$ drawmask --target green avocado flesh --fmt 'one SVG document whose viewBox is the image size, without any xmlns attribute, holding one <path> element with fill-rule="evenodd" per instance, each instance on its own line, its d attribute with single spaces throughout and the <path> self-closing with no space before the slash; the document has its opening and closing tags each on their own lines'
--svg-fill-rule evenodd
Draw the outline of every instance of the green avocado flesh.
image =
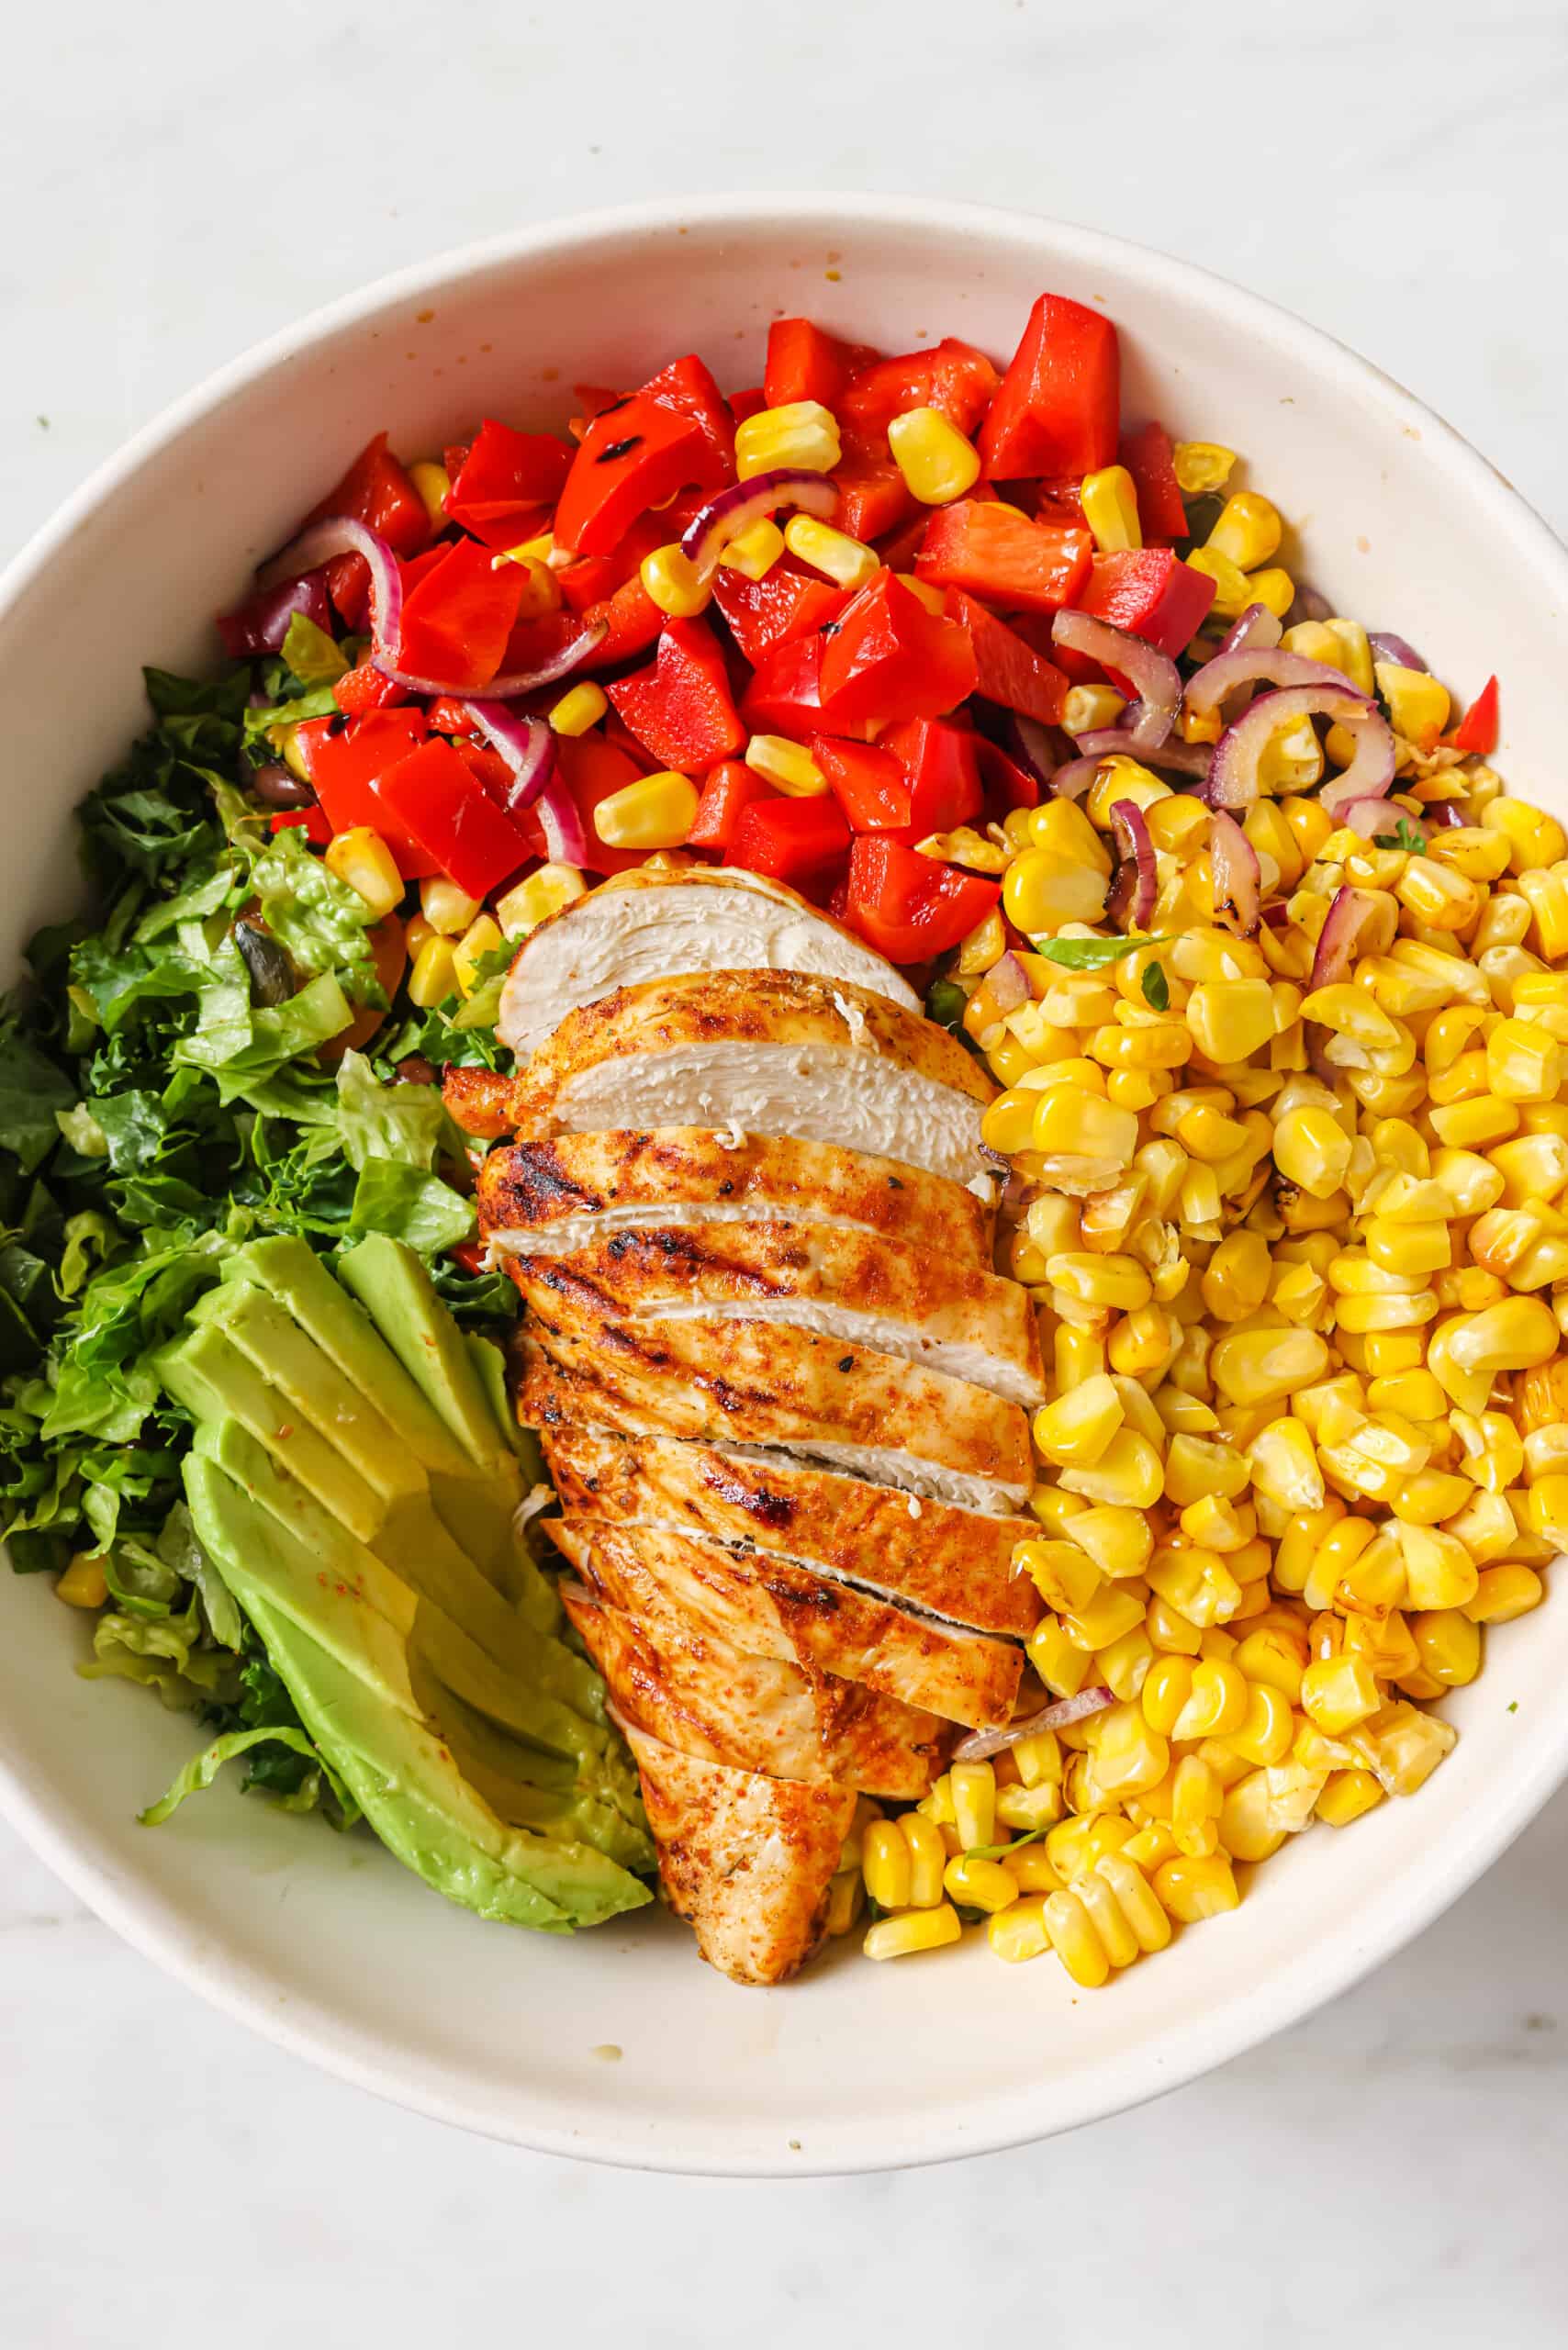
<svg viewBox="0 0 1568 2350">
<path fill-rule="evenodd" d="M 479 1914 L 555 1932 L 596 1923 L 652 1897 L 638 1874 L 655 1864 L 632 1764 L 606 1719 L 603 1686 L 590 1664 L 556 1637 L 560 1602 L 516 1529 L 528 1458 L 509 1436 L 499 1355 L 459 1331 L 417 1257 L 396 1242 L 369 1239 L 340 1259 L 343 1286 L 303 1241 L 277 1237 L 243 1247 L 158 1363 L 165 1386 L 198 1421 L 185 1482 L 198 1539 L 253 1624 L 309 1733 L 389 1849 L 435 1889 Z"/>
</svg>

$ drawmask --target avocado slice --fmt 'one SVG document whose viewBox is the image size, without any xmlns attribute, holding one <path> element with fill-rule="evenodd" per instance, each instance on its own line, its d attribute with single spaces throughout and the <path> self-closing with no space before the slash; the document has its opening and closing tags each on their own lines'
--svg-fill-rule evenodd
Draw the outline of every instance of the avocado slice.
<svg viewBox="0 0 1568 2350">
<path fill-rule="evenodd" d="M 185 1463 L 185 1488 L 198 1537 L 254 1624 L 308 1731 L 341 1773 L 383 1841 L 434 1888 L 482 1915 L 553 1931 L 592 1923 L 650 1900 L 648 1887 L 590 1843 L 540 1835 L 503 1819 L 465 1775 L 445 1737 L 426 1717 L 410 1681 L 408 1641 L 382 1609 L 398 1604 L 386 1586 L 399 1581 L 364 1552 L 358 1581 L 329 1571 L 205 1451 L 194 1449 Z"/>
<path fill-rule="evenodd" d="M 337 1261 L 337 1276 L 367 1310 L 383 1338 L 473 1461 L 487 1472 L 503 1467 L 515 1475 L 515 1458 L 462 1333 L 438 1296 L 424 1263 L 410 1250 L 383 1235 L 372 1234 L 343 1253 Z"/>
<path fill-rule="evenodd" d="M 386 1516 L 385 1504 L 351 1463 L 331 1447 L 297 1408 L 247 1360 L 223 1329 L 211 1322 L 199 1322 L 154 1358 L 154 1366 L 166 1389 L 199 1420 L 233 1416 L 278 1460 L 280 1466 L 361 1542 L 372 1542 Z"/>
</svg>

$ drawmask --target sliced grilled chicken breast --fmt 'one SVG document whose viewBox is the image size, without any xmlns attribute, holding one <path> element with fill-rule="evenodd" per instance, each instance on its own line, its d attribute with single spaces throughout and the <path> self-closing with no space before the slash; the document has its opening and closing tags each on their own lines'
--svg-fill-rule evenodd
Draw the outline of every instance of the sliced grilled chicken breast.
<svg viewBox="0 0 1568 2350">
<path fill-rule="evenodd" d="M 995 1091 L 972 1057 L 945 1030 L 864 988 L 771 971 L 723 972 L 645 982 L 569 1014 L 521 1075 L 515 1096 L 519 1132 L 541 1136 L 638 1125 L 701 1125 L 734 1135 L 792 1136 L 868 1152 L 989 1189 L 997 1168 L 980 1145 L 980 1113 Z"/>
<path fill-rule="evenodd" d="M 601 1672 L 618 1707 L 633 1721 L 685 1753 L 778 1777 L 832 1784 L 895 1799 L 917 1799 L 929 1789 L 952 1737 L 951 1724 L 857 1684 L 822 1674 L 809 1676 L 793 1664 L 739 1650 L 671 1617 L 655 1624 L 594 1598 L 580 1585 L 565 1583 L 561 1593 L 569 1617 Z"/>
<path fill-rule="evenodd" d="M 1030 1482 L 1029 1423 L 1021 1408 L 979 1388 L 872 1349 L 785 1326 L 699 1318 L 646 1326 L 615 1320 L 558 1265 L 551 1265 L 555 1289 L 546 1309 L 536 1297 L 531 1335 L 562 1369 L 581 1374 L 622 1408 L 607 1423 L 689 1438 L 782 1445 L 961 1506 L 1011 1512 L 1026 1501 Z"/>
<path fill-rule="evenodd" d="M 957 1265 L 991 1269 L 991 1215 L 986 1204 L 963 1186 L 904 1164 L 817 1142 L 750 1135 L 737 1141 L 703 1127 L 664 1127 L 648 1130 L 605 1130 L 523 1142 L 488 1153 L 478 1173 L 477 1202 L 481 1229 L 497 1248 L 530 1253 L 575 1249 L 591 1239 L 653 1223 L 704 1225 L 763 1217 L 874 1231 Z M 449 1080 L 476 1073 L 453 1070 Z"/>
<path fill-rule="evenodd" d="M 524 939 L 502 989 L 497 1031 L 500 1038 L 522 1061 L 543 1044 L 567 1013 L 621 989 L 677 974 L 769 969 L 806 974 L 864 987 L 909 1010 L 919 1009 L 916 996 L 886 959 L 783 884 L 742 871 L 693 867 L 678 869 L 633 868 L 563 909 Z"/>
<path fill-rule="evenodd" d="M 788 1979 L 818 1948 L 825 1928 L 829 1888 L 856 1814 L 854 1791 L 746 1773 L 683 1753 L 629 1723 L 625 1734 L 638 1765 L 646 1811 L 657 1848 L 661 1878 L 671 1910 L 693 1927 L 702 1957 L 742 1985 L 774 1985 Z"/>
<path fill-rule="evenodd" d="M 569 1416 L 543 1431 L 546 1461 L 567 1517 L 673 1528 L 714 1539 L 735 1550 L 757 1548 L 759 1571 L 782 1559 L 946 1622 L 1023 1638 L 1038 1623 L 1044 1607 L 1031 1579 L 1012 1570 L 1014 1546 L 1038 1531 L 1032 1519 L 984 1516 L 780 1457 L 655 1436 L 629 1436 Z M 536 1400 L 560 1387 L 567 1402 L 582 1400 L 543 1360 L 531 1377 Z"/>
<path fill-rule="evenodd" d="M 1024 1652 L 1009 1643 L 935 1626 L 772 1552 L 731 1550 L 668 1526 L 618 1526 L 601 1519 L 545 1520 L 545 1528 L 593 1595 L 644 1619 L 655 1632 L 684 1624 L 743 1651 L 798 1665 L 808 1676 L 826 1674 L 847 1680 L 975 1729 L 1008 1722 L 1021 1675 Z"/>
<path fill-rule="evenodd" d="M 1034 1313 L 1027 1292 L 1015 1281 L 952 1264 L 885 1238 L 837 1227 L 734 1222 L 714 1226 L 653 1225 L 617 1233 L 559 1255 L 510 1254 L 496 1235 L 519 1289 L 543 1316 L 550 1316 L 556 1295 L 592 1293 L 615 1318 L 660 1327 L 682 1320 L 735 1319 L 747 1324 L 784 1325 L 891 1355 L 1027 1406 L 1043 1401 L 1043 1380 Z"/>
</svg>

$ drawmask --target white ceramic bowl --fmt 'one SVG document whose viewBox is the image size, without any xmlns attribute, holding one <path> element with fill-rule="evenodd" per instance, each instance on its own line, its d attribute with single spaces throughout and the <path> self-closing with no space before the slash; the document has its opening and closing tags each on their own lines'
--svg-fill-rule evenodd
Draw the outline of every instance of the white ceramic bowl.
<svg viewBox="0 0 1568 2350">
<path fill-rule="evenodd" d="M 566 1942 L 499 1930 L 439 1901 L 365 1839 L 341 1840 L 220 1788 L 153 1833 L 133 1816 L 190 1752 L 193 1728 L 128 1688 L 77 1680 L 69 1668 L 83 1629 L 37 1579 L 0 1586 L 0 1786 L 12 1817 L 61 1874 L 128 1939 L 228 2010 L 345 2077 L 446 2120 L 543 2150 L 676 2170 L 778 2174 L 905 2165 L 1045 2136 L 1175 2087 L 1305 2014 L 1417 1933 L 1507 1845 L 1568 1772 L 1568 1596 L 1489 1638 L 1487 1669 L 1448 1709 L 1463 1734 L 1456 1752 L 1417 1799 L 1387 1804 L 1346 1834 L 1318 1829 L 1260 1871 L 1241 1908 L 1087 1998 L 1052 1964 L 1004 1968 L 979 1944 L 922 1962 L 874 1968 L 846 1947 L 782 1991 L 739 1990 L 700 1964 L 689 1935 L 655 1912 Z M 207 662 L 208 621 L 375 428 L 412 455 L 491 411 L 521 422 L 561 420 L 573 381 L 629 382 L 696 346 L 731 386 L 758 380 L 767 319 L 797 311 L 891 350 L 955 331 L 1004 357 L 1042 288 L 1103 304 L 1122 329 L 1126 411 L 1235 446 L 1296 526 L 1286 558 L 1348 612 L 1406 633 L 1462 690 L 1505 673 L 1503 769 L 1562 812 L 1561 652 L 1568 555 L 1496 473 L 1406 393 L 1335 343 L 1259 299 L 1158 254 L 1050 222 L 955 205 L 864 197 L 779 197 L 650 206 L 517 235 L 383 283 L 243 358 L 163 417 L 83 489 L 14 568 L 0 597 L 0 688 L 8 747 L 6 971 L 31 924 L 76 901 L 69 810 L 140 723 L 139 665 Z"/>
</svg>

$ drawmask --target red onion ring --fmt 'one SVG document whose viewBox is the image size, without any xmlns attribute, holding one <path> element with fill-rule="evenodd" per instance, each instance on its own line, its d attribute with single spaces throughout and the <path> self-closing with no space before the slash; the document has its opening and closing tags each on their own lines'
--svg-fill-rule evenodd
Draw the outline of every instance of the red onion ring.
<svg viewBox="0 0 1568 2350">
<path fill-rule="evenodd" d="M 986 984 L 992 1001 L 1002 1013 L 1013 1011 L 1029 1001 L 1032 993 L 1026 974 L 1015 953 L 1009 950 L 987 974 Z"/>
<path fill-rule="evenodd" d="M 1467 819 L 1457 800 L 1450 797 L 1424 803 L 1423 815 L 1428 823 L 1438 829 L 1459 828 L 1465 826 Z"/>
<path fill-rule="evenodd" d="M 350 517 L 330 517 L 312 526 L 260 568 L 257 584 L 263 588 L 323 565 L 343 554 L 356 554 L 365 561 L 370 574 L 370 608 L 376 647 L 397 643 L 399 635 L 402 603 L 402 583 L 397 557 L 387 540 L 366 525 Z"/>
<path fill-rule="evenodd" d="M 1245 808 L 1253 804 L 1259 794 L 1259 768 L 1263 751 L 1276 731 L 1304 716 L 1324 716 L 1345 726 L 1358 736 L 1356 756 L 1331 789 L 1326 787 L 1320 797 L 1332 815 L 1341 804 L 1385 794 L 1394 781 L 1396 757 L 1393 733 L 1373 702 L 1327 670 L 1319 671 L 1328 683 L 1306 682 L 1259 696 L 1226 730 L 1217 743 L 1204 791 L 1212 807 Z M 1243 664 L 1260 659 L 1294 660 L 1294 655 L 1232 655 Z M 1303 663 L 1316 671 L 1320 665 Z"/>
<path fill-rule="evenodd" d="M 983 1760 L 1015 1744 L 1024 1738 L 1075 1722 L 1108 1709 L 1116 1702 L 1112 1689 L 1098 1684 L 1068 1697 L 1057 1699 L 1029 1718 L 1002 1728 L 973 1732 L 954 1748 L 952 1760 L 961 1762 Z"/>
<path fill-rule="evenodd" d="M 1114 727 L 1087 731 L 1076 739 L 1080 756 L 1100 761 L 1114 755 L 1127 755 L 1154 767 L 1201 777 L 1206 776 L 1212 756 L 1212 745 L 1190 744 L 1173 738 L 1154 748 L 1138 744 L 1134 731 Z"/>
<path fill-rule="evenodd" d="M 1224 809 L 1215 809 L 1211 819 L 1210 845 L 1215 918 L 1221 922 L 1232 915 L 1236 930 L 1242 937 L 1251 937 L 1259 927 L 1261 877 L 1257 851 L 1235 819 Z"/>
<path fill-rule="evenodd" d="M 1244 650 L 1271 650 L 1278 646 L 1282 633 L 1282 622 L 1261 603 L 1253 603 L 1243 610 L 1220 642 L 1214 657 L 1218 658 Z"/>
<path fill-rule="evenodd" d="M 1128 933 L 1148 931 L 1159 891 L 1157 861 L 1143 809 L 1130 799 L 1114 801 L 1109 812 L 1123 858 L 1113 879 L 1107 900 L 1107 914 Z"/>
<path fill-rule="evenodd" d="M 1337 890 L 1318 936 L 1308 981 L 1308 993 L 1347 979 L 1354 949 L 1368 923 L 1381 912 L 1378 898 L 1369 892 L 1345 886 Z"/>
<path fill-rule="evenodd" d="M 1391 632 L 1369 632 L 1368 642 L 1375 661 L 1382 661 L 1429 675 L 1428 666 L 1423 657 L 1402 636 Z"/>
<path fill-rule="evenodd" d="M 488 699 L 465 700 L 464 706 L 480 731 L 507 763 L 513 779 L 505 798 L 508 810 L 516 813 L 534 803 L 548 784 L 556 767 L 555 738 L 545 721 L 522 715 L 507 708 L 504 703 Z"/>
<path fill-rule="evenodd" d="M 1374 841 L 1378 835 L 1391 834 L 1401 821 L 1421 833 L 1423 847 L 1427 837 L 1423 826 L 1404 809 L 1393 806 L 1386 798 L 1372 795 L 1336 807 L 1334 813 L 1337 825 L 1352 830 L 1368 841 Z M 1456 814 L 1453 822 L 1462 822 Z"/>
<path fill-rule="evenodd" d="M 1053 789 L 1053 779 L 1059 764 L 1052 751 L 1047 729 L 1038 722 L 1022 712 L 1008 712 L 1010 736 L 1019 762 L 1044 793 Z"/>
<path fill-rule="evenodd" d="M 1196 715 L 1207 715 L 1218 710 L 1229 694 L 1241 686 L 1265 684 L 1275 688 L 1333 687 L 1363 699 L 1350 678 L 1333 667 L 1282 649 L 1258 645 L 1215 655 L 1187 683 L 1184 706 Z"/>
<path fill-rule="evenodd" d="M 1290 616 L 1292 626 L 1305 621 L 1324 622 L 1331 617 L 1332 608 L 1327 599 L 1309 585 L 1298 581 Z"/>
<path fill-rule="evenodd" d="M 552 861 L 577 867 L 588 865 L 589 844 L 582 815 L 558 767 L 546 779 L 533 806 Z"/>
<path fill-rule="evenodd" d="M 682 535 L 679 547 L 702 578 L 715 569 L 726 545 L 758 521 L 769 518 L 786 504 L 825 519 L 836 512 L 840 495 L 828 476 L 801 468 L 777 468 L 728 487 L 700 510 Z"/>
<path fill-rule="evenodd" d="M 1052 626 L 1052 641 L 1097 662 L 1101 666 L 1127 677 L 1139 696 L 1128 729 L 1140 751 L 1157 749 L 1170 733 L 1182 700 L 1182 683 L 1175 663 L 1143 639 L 1082 611 L 1069 608 L 1057 612 Z"/>
<path fill-rule="evenodd" d="M 489 680 L 484 690 L 487 699 L 497 702 L 521 697 L 568 676 L 597 648 L 608 632 L 603 621 L 588 624 L 566 647 L 532 670 L 507 673 Z M 431 696 L 465 695 L 469 688 L 448 681 L 418 677 L 396 667 L 378 647 L 371 655 L 372 663 L 380 672 L 410 691 Z"/>
</svg>

